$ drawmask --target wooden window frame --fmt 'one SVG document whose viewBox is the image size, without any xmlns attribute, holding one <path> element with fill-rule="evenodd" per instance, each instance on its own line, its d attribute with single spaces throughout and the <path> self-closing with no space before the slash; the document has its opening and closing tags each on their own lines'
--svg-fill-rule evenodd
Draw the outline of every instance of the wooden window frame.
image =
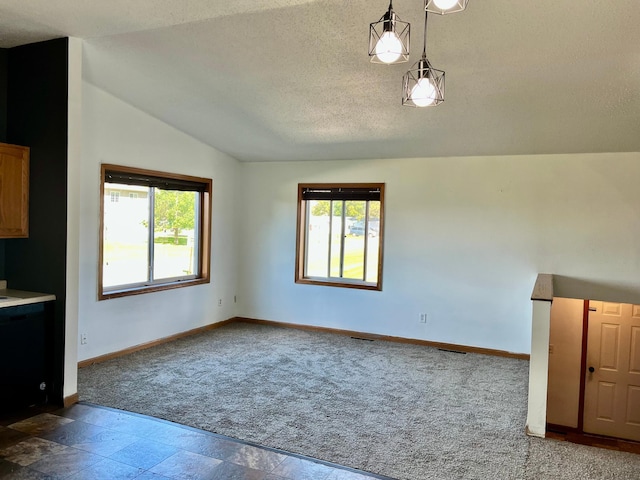
<svg viewBox="0 0 640 480">
<path fill-rule="evenodd" d="M 211 234 L 212 216 L 212 179 L 145 169 L 109 164 L 102 164 L 100 182 L 100 215 L 98 281 L 98 300 L 106 300 L 115 298 L 174 289 L 203 284 L 210 283 Z M 104 224 L 105 184 L 106 175 L 107 171 L 115 171 L 119 173 L 146 176 L 176 181 L 182 181 L 200 184 L 203 189 L 200 196 L 199 215 L 199 237 L 198 274 L 196 278 L 190 279 L 169 280 L 163 283 L 154 283 L 146 285 L 129 287 L 124 285 L 122 289 L 116 289 L 105 292 L 103 284 Z"/>
<path fill-rule="evenodd" d="M 385 183 L 306 183 L 298 185 L 296 244 L 295 273 L 295 283 L 368 290 L 382 291 L 383 266 L 385 187 Z M 379 241 L 377 283 L 348 279 L 342 279 L 338 281 L 332 277 L 305 277 L 305 255 L 307 215 L 306 201 L 303 197 L 304 189 L 321 189 L 340 188 L 349 189 L 356 188 L 371 189 L 380 188 L 380 217 L 378 237 Z"/>
</svg>

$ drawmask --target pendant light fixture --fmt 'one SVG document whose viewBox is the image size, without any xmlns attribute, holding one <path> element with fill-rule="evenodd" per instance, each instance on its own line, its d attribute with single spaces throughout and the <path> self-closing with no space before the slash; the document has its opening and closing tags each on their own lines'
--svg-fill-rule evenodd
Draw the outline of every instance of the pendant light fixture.
<svg viewBox="0 0 640 480">
<path fill-rule="evenodd" d="M 423 52 L 421 57 L 403 77 L 402 105 L 416 107 L 436 106 L 444 102 L 445 78 L 445 71 L 433 68 L 426 55 L 427 29 L 428 14 L 432 13 L 440 15 L 459 12 L 465 10 L 470 0 L 424 0 L 425 21 L 424 26 Z M 388 11 L 376 22 L 370 24 L 369 47 L 369 54 L 371 63 L 384 63 L 389 64 L 402 63 L 408 61 L 409 53 L 410 29 L 409 23 L 401 21 L 393 11 L 392 0 L 390 0 Z"/>
<path fill-rule="evenodd" d="M 403 87 L 402 104 L 406 106 L 419 107 L 436 106 L 444 102 L 445 72 L 433 68 L 426 56 L 427 27 L 428 11 L 425 10 L 424 39 L 422 56 L 403 77 Z"/>
<path fill-rule="evenodd" d="M 410 24 L 399 19 L 393 9 L 391 0 L 387 11 L 378 22 L 370 23 L 369 48 L 369 54 L 371 63 L 380 63 L 389 64 L 402 63 L 408 61 L 409 54 L 410 32 Z"/>
<path fill-rule="evenodd" d="M 465 10 L 467 6 L 469 0 L 426 0 L 425 8 L 428 12 L 442 15 L 459 12 Z"/>
</svg>

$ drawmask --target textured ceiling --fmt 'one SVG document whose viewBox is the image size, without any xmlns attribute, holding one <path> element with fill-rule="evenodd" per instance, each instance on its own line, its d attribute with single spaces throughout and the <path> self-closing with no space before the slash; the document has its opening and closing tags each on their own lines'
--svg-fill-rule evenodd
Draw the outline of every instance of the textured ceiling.
<svg viewBox="0 0 640 480">
<path fill-rule="evenodd" d="M 446 101 L 438 107 L 416 109 L 400 106 L 402 74 L 420 57 L 423 19 L 422 0 L 395 0 L 394 7 L 399 16 L 413 25 L 411 62 L 392 66 L 369 64 L 367 54 L 368 24 L 381 16 L 387 7 L 385 0 L 284 0 L 276 1 L 148 0 L 99 2 L 83 0 L 0 0 L 0 46 L 6 47 L 68 35 L 84 38 L 84 77 L 88 81 L 189 134 L 241 160 L 295 160 L 640 151 L 640 2 L 636 0 L 601 1 L 516 0 L 471 0 L 466 12 L 429 18 L 428 56 L 435 68 L 446 70 Z"/>
</svg>

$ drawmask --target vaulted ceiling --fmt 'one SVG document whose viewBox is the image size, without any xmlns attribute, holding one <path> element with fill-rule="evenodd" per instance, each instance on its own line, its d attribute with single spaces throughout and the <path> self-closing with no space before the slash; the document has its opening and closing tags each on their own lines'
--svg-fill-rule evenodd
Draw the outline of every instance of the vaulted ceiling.
<svg viewBox="0 0 640 480">
<path fill-rule="evenodd" d="M 419 59 L 422 50 L 423 0 L 396 0 L 393 7 L 399 16 L 413 25 L 411 62 L 392 66 L 370 64 L 367 55 L 369 22 L 378 20 L 388 6 L 385 0 L 228 0 L 111 0 L 107 2 L 80 0 L 1 0 L 0 5 L 0 46 L 9 47 L 64 36 L 84 38 L 83 76 L 89 82 L 198 139 L 243 161 L 382 158 L 640 151 L 640 3 L 636 0 L 599 1 L 593 0 L 471 0 L 467 10 L 453 15 L 429 17 L 428 57 L 435 68 L 446 70 L 446 100 L 441 106 L 419 109 L 401 106 L 401 82 L 404 72 Z"/>
</svg>

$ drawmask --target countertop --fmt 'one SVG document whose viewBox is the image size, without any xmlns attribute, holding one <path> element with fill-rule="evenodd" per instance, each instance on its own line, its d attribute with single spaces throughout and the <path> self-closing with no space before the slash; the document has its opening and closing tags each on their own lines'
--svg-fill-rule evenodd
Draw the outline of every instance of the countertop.
<svg viewBox="0 0 640 480">
<path fill-rule="evenodd" d="M 6 281 L 0 281 L 0 308 L 11 307 L 56 300 L 55 295 L 51 294 L 32 292 L 17 290 L 7 289 Z"/>
</svg>

